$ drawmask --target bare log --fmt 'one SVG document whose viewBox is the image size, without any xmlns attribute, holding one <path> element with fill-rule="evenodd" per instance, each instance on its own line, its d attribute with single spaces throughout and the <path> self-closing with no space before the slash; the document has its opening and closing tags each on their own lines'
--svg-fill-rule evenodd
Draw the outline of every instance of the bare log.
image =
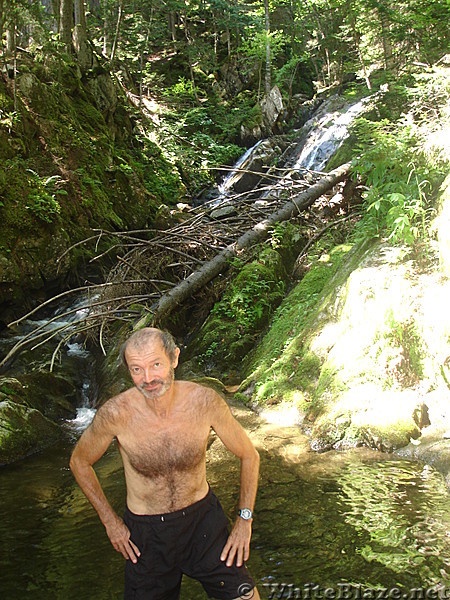
<svg viewBox="0 0 450 600">
<path fill-rule="evenodd" d="M 302 192 L 273 213 L 266 219 L 258 223 L 251 229 L 239 237 L 236 241 L 225 248 L 212 259 L 203 264 L 200 268 L 161 297 L 153 308 L 153 319 L 154 323 L 160 322 L 165 318 L 178 306 L 219 274 L 227 269 L 230 260 L 236 256 L 240 251 L 265 239 L 269 236 L 271 228 L 277 223 L 289 220 L 308 208 L 322 195 L 346 177 L 350 168 L 350 163 L 346 163 L 329 173 L 308 189 Z"/>
</svg>

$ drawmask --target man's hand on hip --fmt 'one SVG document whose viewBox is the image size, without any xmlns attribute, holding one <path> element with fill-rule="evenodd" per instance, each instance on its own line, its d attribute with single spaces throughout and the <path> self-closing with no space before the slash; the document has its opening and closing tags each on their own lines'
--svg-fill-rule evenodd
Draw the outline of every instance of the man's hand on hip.
<svg viewBox="0 0 450 600">
<path fill-rule="evenodd" d="M 228 567 L 232 566 L 234 560 L 236 557 L 236 566 L 240 567 L 249 558 L 250 550 L 250 542 L 252 529 L 251 526 L 251 520 L 245 520 L 239 517 L 238 518 L 234 525 L 226 543 L 223 549 L 220 557 L 222 561 L 226 561 Z"/>
<path fill-rule="evenodd" d="M 117 517 L 112 523 L 105 524 L 106 532 L 115 550 L 119 552 L 128 560 L 128 559 L 135 563 L 140 555 L 140 552 L 136 545 L 130 540 L 130 531 L 121 518 Z"/>
</svg>

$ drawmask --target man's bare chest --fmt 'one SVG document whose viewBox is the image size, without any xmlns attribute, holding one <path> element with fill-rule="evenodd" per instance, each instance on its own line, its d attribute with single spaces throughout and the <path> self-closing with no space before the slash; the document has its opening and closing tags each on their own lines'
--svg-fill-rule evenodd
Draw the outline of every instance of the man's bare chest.
<svg viewBox="0 0 450 600">
<path fill-rule="evenodd" d="M 141 429 L 132 436 L 128 435 L 119 440 L 120 447 L 132 469 L 144 477 L 152 479 L 168 477 L 180 473 L 192 471 L 198 468 L 201 463 L 205 461 L 206 448 L 210 429 L 203 427 L 194 431 L 187 431 L 179 427 L 160 430 L 150 429 L 146 431 Z"/>
</svg>

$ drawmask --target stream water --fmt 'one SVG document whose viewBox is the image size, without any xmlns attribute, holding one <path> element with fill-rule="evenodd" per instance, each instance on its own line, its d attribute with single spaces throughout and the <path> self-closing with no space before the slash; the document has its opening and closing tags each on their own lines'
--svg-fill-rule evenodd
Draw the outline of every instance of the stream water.
<svg viewBox="0 0 450 600">
<path fill-rule="evenodd" d="M 258 584 L 262 598 L 307 598 L 308 584 L 333 589 L 339 594 L 351 586 L 360 586 L 368 598 L 370 589 L 400 588 L 402 596 L 416 587 L 436 590 L 425 598 L 450 597 L 450 582 L 447 571 L 450 555 L 450 506 L 442 477 L 432 469 L 411 461 L 397 460 L 363 449 L 342 453 L 315 454 L 309 451 L 304 438 L 295 428 L 257 429 L 252 424 L 254 439 L 262 454 L 260 487 L 256 504 L 252 550 L 248 565 Z M 0 590 L 2 600 L 109 600 L 121 598 L 124 560 L 112 548 L 96 515 L 76 485 L 67 465 L 74 438 L 69 432 L 64 445 L 2 469 L 0 495 Z M 217 440 L 209 450 L 208 477 L 229 516 L 233 516 L 238 490 L 238 464 L 234 458 L 221 449 Z M 118 452 L 113 446 L 95 467 L 106 493 L 120 514 L 123 509 L 125 486 Z M 184 579 L 181 600 L 207 600 L 198 582 Z M 290 585 L 283 594 L 281 584 Z"/>
<path fill-rule="evenodd" d="M 311 452 L 307 438 L 295 427 L 283 427 L 271 424 L 242 408 L 236 407 L 236 413 L 252 436 L 261 454 L 261 475 L 249 568 L 257 581 L 262 598 L 354 598 L 371 600 L 376 597 L 432 599 L 450 597 L 450 502 L 442 477 L 430 467 L 364 449 L 320 454 Z M 91 404 L 95 394 L 91 357 L 87 356 L 83 347 L 73 343 L 66 346 L 64 354 L 70 361 L 70 371 L 77 371 L 80 399 L 77 418 L 64 424 L 66 436 L 59 446 L 0 470 L 0 600 L 109 600 L 121 598 L 124 560 L 111 547 L 97 516 L 77 486 L 68 468 L 69 455 L 80 433 L 94 415 Z M 238 494 L 239 463 L 215 440 L 208 452 L 208 478 L 231 519 Z M 107 495 L 120 514 L 124 508 L 125 487 L 119 454 L 113 446 L 95 467 Z M 207 598 L 198 583 L 185 579 L 182 586 L 182 600 L 201 600 Z M 4 352 L 15 340 L 6 337 L 0 343 L 0 351 Z M 329 149 L 329 127 L 324 125 L 323 147 Z M 19 358 L 13 367 L 21 372 L 28 364 Z M 389 595 L 381 596 L 380 588 L 390 588 Z M 337 122 L 341 137 L 345 123 Z M 322 168 L 321 161 L 308 168 Z M 423 587 L 426 592 L 409 592 Z M 323 162 L 323 153 L 315 157 Z"/>
</svg>

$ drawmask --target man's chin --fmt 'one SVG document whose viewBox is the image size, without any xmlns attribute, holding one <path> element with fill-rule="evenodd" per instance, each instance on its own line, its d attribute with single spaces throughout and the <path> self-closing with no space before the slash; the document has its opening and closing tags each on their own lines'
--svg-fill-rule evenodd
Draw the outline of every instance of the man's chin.
<svg viewBox="0 0 450 600">
<path fill-rule="evenodd" d="M 151 390 L 146 389 L 141 387 L 138 387 L 138 389 L 143 395 L 146 399 L 148 399 L 152 400 L 158 398 L 160 394 L 161 396 L 160 390 L 155 389 Z"/>
<path fill-rule="evenodd" d="M 157 399 L 165 394 L 169 387 L 162 385 L 158 385 L 153 388 L 149 389 L 141 386 L 137 386 L 137 389 L 143 394 L 146 399 L 153 400 Z"/>
</svg>

